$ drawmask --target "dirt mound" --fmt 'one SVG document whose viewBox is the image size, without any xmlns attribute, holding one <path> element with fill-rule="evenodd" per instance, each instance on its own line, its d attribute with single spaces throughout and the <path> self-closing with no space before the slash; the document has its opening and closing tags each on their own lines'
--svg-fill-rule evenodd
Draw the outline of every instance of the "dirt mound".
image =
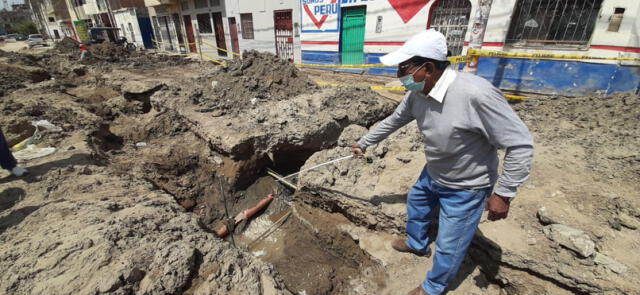
<svg viewBox="0 0 640 295">
<path fill-rule="evenodd" d="M 556 97 L 530 99 L 514 107 L 533 132 L 540 134 L 537 139 L 541 143 L 558 145 L 571 143 L 576 144 L 584 148 L 586 152 L 584 159 L 588 164 L 590 168 L 607 178 L 622 177 L 626 179 L 640 179 L 640 150 L 637 145 L 640 137 L 640 96 L 633 94 L 617 94 L 612 96 Z"/>
<path fill-rule="evenodd" d="M 128 58 L 132 51 L 127 50 L 121 45 L 117 45 L 113 43 L 109 42 L 103 42 L 103 43 L 91 45 L 88 50 L 92 56 L 108 62 L 115 62 L 125 60 Z"/>
<path fill-rule="evenodd" d="M 248 108 L 257 102 L 272 100 L 283 100 L 298 95 L 312 92 L 318 88 L 307 76 L 286 60 L 282 60 L 273 54 L 254 51 L 244 51 L 242 59 L 230 61 L 228 67 L 221 70 L 216 74 L 209 77 L 202 82 L 212 86 L 204 90 L 193 92 L 190 97 L 192 101 L 205 109 L 231 112 Z"/>
<path fill-rule="evenodd" d="M 0 79 L 2 82 L 0 85 L 0 96 L 4 96 L 9 92 L 13 90 L 26 87 L 26 83 L 35 83 L 50 79 L 51 77 L 49 73 L 43 69 L 39 67 L 20 65 L 23 63 L 19 61 L 12 61 L 5 58 L 0 58 Z"/>
<path fill-rule="evenodd" d="M 63 53 L 79 53 L 79 42 L 68 37 L 64 37 L 61 41 L 55 43 L 53 49 L 58 52 Z"/>
</svg>

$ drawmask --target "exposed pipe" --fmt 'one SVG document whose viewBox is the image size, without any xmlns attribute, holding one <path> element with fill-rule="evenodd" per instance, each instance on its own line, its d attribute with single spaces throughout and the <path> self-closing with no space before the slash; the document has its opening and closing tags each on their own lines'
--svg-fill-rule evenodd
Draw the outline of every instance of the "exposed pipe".
<svg viewBox="0 0 640 295">
<path fill-rule="evenodd" d="M 234 226 L 244 220 L 248 220 L 250 218 L 258 212 L 265 208 L 274 198 L 273 194 L 269 194 L 268 196 L 263 199 L 255 206 L 238 214 L 234 219 L 230 221 L 231 225 L 229 226 Z M 228 226 L 226 224 L 222 226 L 216 231 L 216 235 L 221 238 L 222 238 L 229 234 L 230 231 Z"/>
</svg>

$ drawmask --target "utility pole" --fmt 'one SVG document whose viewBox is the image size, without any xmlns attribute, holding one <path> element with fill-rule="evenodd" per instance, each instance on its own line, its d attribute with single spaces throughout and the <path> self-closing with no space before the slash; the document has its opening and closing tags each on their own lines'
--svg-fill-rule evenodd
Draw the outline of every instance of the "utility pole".
<svg viewBox="0 0 640 295">
<path fill-rule="evenodd" d="M 478 7 L 475 13 L 473 20 L 472 27 L 470 44 L 468 49 L 481 49 L 482 47 L 488 19 L 492 4 L 493 0 L 478 0 Z M 476 73 L 478 64 L 479 57 L 474 56 L 470 62 L 468 62 L 465 68 L 465 72 Z"/>
</svg>

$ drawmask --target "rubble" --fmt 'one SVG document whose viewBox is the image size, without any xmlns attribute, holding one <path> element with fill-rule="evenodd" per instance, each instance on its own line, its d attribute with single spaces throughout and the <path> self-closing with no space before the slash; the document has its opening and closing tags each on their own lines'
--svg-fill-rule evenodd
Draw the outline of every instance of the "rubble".
<svg viewBox="0 0 640 295">
<path fill-rule="evenodd" d="M 573 250 L 582 257 L 589 257 L 595 253 L 595 243 L 591 239 L 584 231 L 568 226 L 560 224 L 550 224 L 552 225 L 545 226 L 543 230 L 545 235 L 550 239 L 569 249 Z"/>
<path fill-rule="evenodd" d="M 228 66 L 208 76 L 199 79 L 207 87 L 196 88 L 189 95 L 192 101 L 203 109 L 208 110 L 218 110 L 224 112 L 236 112 L 250 108 L 258 102 L 263 103 L 269 101 L 278 101 L 302 94 L 314 92 L 318 87 L 293 65 L 286 61 L 280 59 L 273 54 L 254 51 L 244 51 L 242 59 L 228 61 Z"/>
<path fill-rule="evenodd" d="M 28 122 L 43 119 L 63 128 L 60 132 L 45 134 L 36 144 L 56 148 L 55 154 L 23 163 L 33 173 L 24 178 L 0 175 L 0 293 L 17 294 L 55 293 L 60 294 L 235 294 L 403 294 L 421 280 L 433 260 L 392 252 L 387 242 L 404 234 L 406 194 L 425 164 L 422 136 L 414 124 L 408 124 L 380 144 L 368 148 L 365 159 L 351 159 L 301 174 L 296 181 L 301 189 L 294 193 L 264 174 L 267 167 L 285 174 L 351 154 L 350 145 L 393 110 L 394 103 L 365 88 L 319 88 L 291 65 L 266 54 L 246 53 L 244 61 L 234 61 L 226 68 L 169 57 L 134 52 L 121 58 L 96 58 L 80 65 L 69 42 L 69 53 L 45 53 L 37 58 L 15 56 L 27 66 L 43 69 L 55 79 L 25 83 L 26 88 L 9 90 L 0 102 L 0 125 L 12 141 L 34 134 Z M 633 119 L 637 98 L 628 94 L 604 98 L 541 98 L 514 105 L 536 136 L 535 167 L 530 181 L 521 189 L 507 220 L 496 222 L 483 220 L 450 294 L 637 294 L 640 259 L 630 255 L 635 249 L 640 232 L 633 229 L 640 214 L 636 193 L 633 139 L 639 123 Z M 259 218 L 237 226 L 233 241 L 218 239 L 212 232 L 229 216 L 235 216 L 272 192 L 277 196 Z M 256 240 L 284 216 L 289 216 L 267 238 Z M 599 137 L 617 144 L 609 151 Z M 584 121 L 592 110 L 597 122 Z M 621 230 L 612 230 L 608 221 L 615 221 Z M 610 113 L 626 112 L 609 120 Z"/>
<path fill-rule="evenodd" d="M 599 265 L 601 265 L 607 268 L 616 273 L 621 274 L 625 273 L 627 271 L 627 267 L 623 264 L 613 259 L 612 258 L 600 253 L 596 253 L 594 257 L 594 262 Z"/>
<path fill-rule="evenodd" d="M 640 220 L 639 222 L 637 218 L 635 218 L 623 213 L 620 213 L 616 218 L 617 222 L 621 224 L 621 225 L 630 229 L 637 229 L 640 225 Z"/>
<path fill-rule="evenodd" d="M 60 53 L 69 54 L 73 54 L 78 53 L 78 55 L 80 51 L 79 48 L 79 42 L 73 39 L 68 37 L 64 37 L 63 39 L 58 42 L 57 41 L 52 49 Z"/>
</svg>

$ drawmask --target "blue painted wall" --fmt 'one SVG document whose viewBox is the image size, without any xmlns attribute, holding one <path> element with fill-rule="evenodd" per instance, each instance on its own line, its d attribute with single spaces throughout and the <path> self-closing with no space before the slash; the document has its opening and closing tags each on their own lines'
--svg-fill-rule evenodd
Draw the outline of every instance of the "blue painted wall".
<svg viewBox="0 0 640 295">
<path fill-rule="evenodd" d="M 550 94 L 581 95 L 600 93 L 612 94 L 618 92 L 638 92 L 640 88 L 640 67 L 569 61 L 537 60 L 502 58 L 481 58 L 478 68 L 478 74 L 491 82 L 500 89 Z M 310 51 L 302 50 L 302 62 L 313 64 L 340 64 L 339 52 L 325 51 Z M 366 73 L 374 75 L 383 75 L 396 76 L 396 67 L 376 68 L 365 69 Z M 380 64 L 379 58 L 385 54 L 365 53 L 365 63 L 370 64 Z M 364 70 L 342 69 L 337 70 L 362 73 Z M 323 69 L 336 70 L 335 68 L 321 68 Z"/>
<path fill-rule="evenodd" d="M 478 74 L 491 82 L 499 88 L 503 89 L 555 94 L 577 95 L 597 93 L 636 92 L 640 84 L 640 67 L 624 66 L 571 61 L 537 60 L 502 58 L 481 58 L 478 68 Z"/>
</svg>

